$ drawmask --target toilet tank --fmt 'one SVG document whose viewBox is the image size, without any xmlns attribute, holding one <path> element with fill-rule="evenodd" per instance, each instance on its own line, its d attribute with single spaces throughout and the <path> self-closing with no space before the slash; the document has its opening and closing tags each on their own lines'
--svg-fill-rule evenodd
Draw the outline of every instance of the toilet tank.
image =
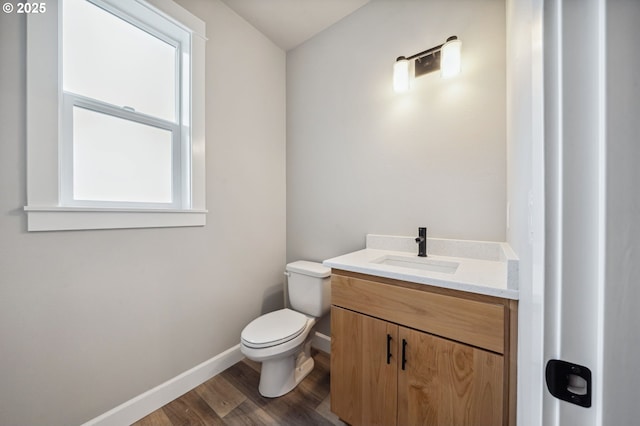
<svg viewBox="0 0 640 426">
<path fill-rule="evenodd" d="M 316 317 L 321 317 L 329 311 L 330 303 L 330 279 L 331 269 L 319 263 L 307 261 L 298 261 L 287 264 L 286 269 L 288 277 L 288 295 L 291 308 L 299 312 Z"/>
</svg>

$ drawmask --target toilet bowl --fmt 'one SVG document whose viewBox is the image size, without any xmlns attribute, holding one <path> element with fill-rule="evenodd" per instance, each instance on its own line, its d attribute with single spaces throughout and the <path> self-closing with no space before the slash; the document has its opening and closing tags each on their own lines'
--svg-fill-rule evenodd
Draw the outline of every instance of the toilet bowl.
<svg viewBox="0 0 640 426">
<path fill-rule="evenodd" d="M 287 308 L 268 313 L 257 318 L 248 324 L 241 333 L 241 351 L 247 358 L 262 363 L 259 390 L 260 394 L 266 397 L 277 397 L 285 394 L 293 389 L 313 370 L 314 362 L 310 354 L 310 349 L 314 328 L 318 318 L 329 311 L 329 281 L 330 269 L 318 263 L 303 261 L 298 261 L 287 265 L 289 299 L 293 309 Z"/>
<path fill-rule="evenodd" d="M 247 358 L 262 363 L 262 367 L 259 388 L 260 394 L 267 397 L 277 397 L 285 394 L 292 390 L 313 368 L 314 361 L 310 354 L 311 331 L 316 322 L 315 318 L 304 315 L 289 309 L 282 309 L 262 316 L 251 322 L 243 331 L 241 341 L 241 351 Z M 274 325 L 274 319 L 280 323 L 286 330 Z M 293 323 L 299 329 L 291 333 Z M 272 327 L 268 330 L 263 322 Z M 281 331 L 280 335 L 276 337 L 277 331 Z"/>
</svg>

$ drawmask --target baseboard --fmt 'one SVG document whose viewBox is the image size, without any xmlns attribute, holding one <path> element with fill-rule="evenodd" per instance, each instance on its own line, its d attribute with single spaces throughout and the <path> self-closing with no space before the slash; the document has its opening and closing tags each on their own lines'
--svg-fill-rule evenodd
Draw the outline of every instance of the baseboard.
<svg viewBox="0 0 640 426">
<path fill-rule="evenodd" d="M 125 424 L 131 424 L 170 402 L 213 377 L 243 359 L 239 344 L 238 344 L 191 369 L 124 403 L 101 415 L 83 424 L 82 426 L 121 426 Z M 331 347 L 330 337 L 320 333 L 316 332 L 312 340 L 312 346 L 329 354 Z"/>
<path fill-rule="evenodd" d="M 208 380 L 244 358 L 240 350 L 240 345 L 238 344 L 189 370 L 130 400 L 95 418 L 83 424 L 82 426 L 119 426 L 131 424 Z"/>
<path fill-rule="evenodd" d="M 331 350 L 331 341 L 330 337 L 318 332 L 316 332 L 312 340 L 312 347 L 330 354 Z"/>
</svg>

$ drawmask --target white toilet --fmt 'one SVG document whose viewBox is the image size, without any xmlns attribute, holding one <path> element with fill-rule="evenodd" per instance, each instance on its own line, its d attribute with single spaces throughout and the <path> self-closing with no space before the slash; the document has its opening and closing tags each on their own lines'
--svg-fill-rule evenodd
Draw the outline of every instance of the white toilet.
<svg viewBox="0 0 640 426">
<path fill-rule="evenodd" d="M 285 274 L 288 278 L 288 293 L 291 309 L 286 308 L 263 315 L 249 323 L 241 332 L 241 352 L 248 358 L 262 363 L 259 390 L 260 394 L 266 397 L 277 397 L 285 394 L 294 389 L 301 380 L 313 370 L 314 362 L 310 355 L 311 340 L 313 336 L 312 329 L 318 319 L 329 311 L 330 301 L 330 269 L 319 263 L 304 261 L 297 261 L 287 265 Z"/>
</svg>

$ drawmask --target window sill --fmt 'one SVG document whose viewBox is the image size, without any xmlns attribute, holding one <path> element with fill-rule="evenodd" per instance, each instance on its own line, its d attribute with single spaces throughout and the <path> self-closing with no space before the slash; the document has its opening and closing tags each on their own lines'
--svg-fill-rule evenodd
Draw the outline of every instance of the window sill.
<svg viewBox="0 0 640 426">
<path fill-rule="evenodd" d="M 205 226 L 207 210 L 170 210 L 148 209 L 116 209 L 38 206 L 24 206 L 28 219 L 28 231 L 47 231 L 80 230 L 143 228 L 178 227 Z"/>
</svg>

